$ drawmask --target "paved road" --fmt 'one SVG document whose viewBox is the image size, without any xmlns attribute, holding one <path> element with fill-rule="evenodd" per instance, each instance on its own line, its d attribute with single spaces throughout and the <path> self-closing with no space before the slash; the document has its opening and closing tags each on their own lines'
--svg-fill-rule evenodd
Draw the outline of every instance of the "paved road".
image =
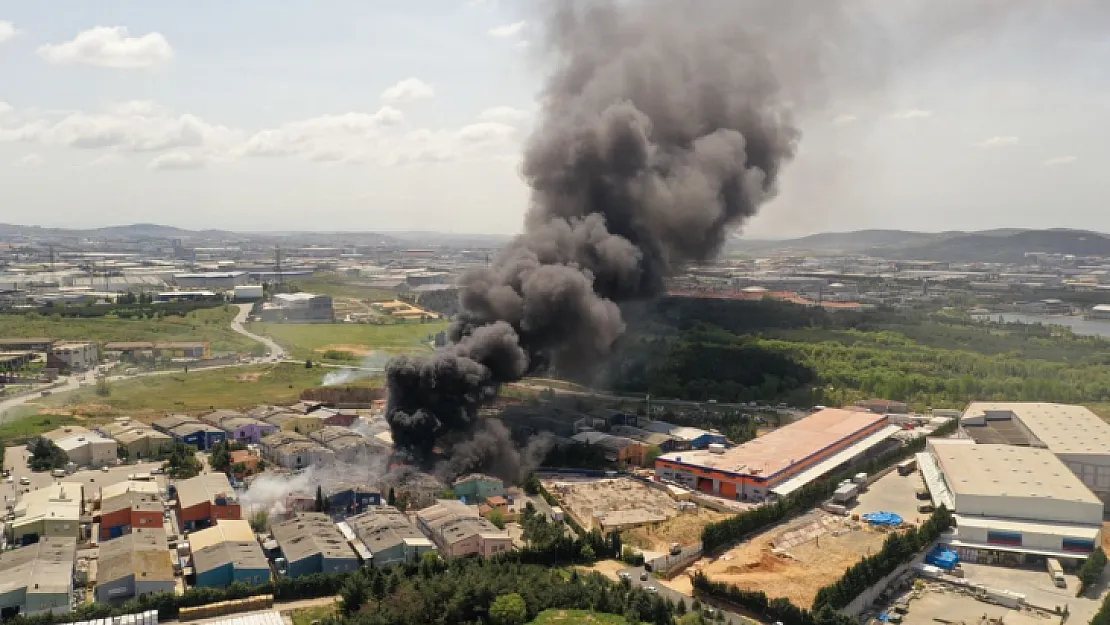
<svg viewBox="0 0 1110 625">
<path fill-rule="evenodd" d="M 243 324 L 247 319 L 253 306 L 252 304 L 238 304 L 239 312 L 232 322 L 231 327 L 232 330 L 257 342 L 262 343 L 268 348 L 267 360 L 275 361 L 284 359 L 286 355 L 282 347 L 268 337 L 262 336 L 252 333 L 245 328 Z"/>
<path fill-rule="evenodd" d="M 662 584 L 642 567 L 631 567 L 619 570 L 618 575 L 622 579 L 627 576 L 631 584 L 636 587 L 653 588 L 654 592 L 676 603 L 683 602 L 688 610 L 692 610 L 693 602 L 693 597 L 685 595 Z M 753 622 L 735 613 L 719 610 L 725 619 L 721 622 L 731 625 L 746 625 Z M 703 609 L 711 607 L 703 604 Z M 711 608 L 716 612 L 718 608 Z"/>
</svg>

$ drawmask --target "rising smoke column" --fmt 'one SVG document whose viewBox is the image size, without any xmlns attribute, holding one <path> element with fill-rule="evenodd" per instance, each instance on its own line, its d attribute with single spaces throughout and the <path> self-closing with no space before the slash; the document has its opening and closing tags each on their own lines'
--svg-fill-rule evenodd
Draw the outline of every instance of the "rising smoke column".
<svg viewBox="0 0 1110 625">
<path fill-rule="evenodd" d="M 625 329 L 618 303 L 659 295 L 666 277 L 690 262 L 713 258 L 731 231 L 774 195 L 780 168 L 793 157 L 799 134 L 788 113 L 761 35 L 745 29 L 745 11 L 735 2 L 668 0 L 626 1 L 557 2 L 546 17 L 547 50 L 555 68 L 544 88 L 539 123 L 526 146 L 522 171 L 533 192 L 523 231 L 489 266 L 460 276 L 461 313 L 450 331 L 453 344 L 429 357 L 398 357 L 387 366 L 389 405 L 387 414 L 397 446 L 422 456 L 446 433 L 472 430 L 477 407 L 495 396 L 499 386 L 548 363 L 568 373 L 598 364 Z"/>
</svg>

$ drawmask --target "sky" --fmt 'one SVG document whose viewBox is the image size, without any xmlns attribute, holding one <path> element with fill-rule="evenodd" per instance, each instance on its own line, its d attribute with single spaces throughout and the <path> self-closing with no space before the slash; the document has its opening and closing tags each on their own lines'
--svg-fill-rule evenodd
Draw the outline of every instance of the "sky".
<svg viewBox="0 0 1110 625">
<path fill-rule="evenodd" d="M 537 98 L 548 69 L 539 53 L 542 25 L 516 0 L 334 0 L 145 2 L 138 0 L 0 2 L 0 222 L 65 227 L 88 227 L 132 223 L 240 230 L 428 231 L 511 234 L 519 229 L 530 195 L 519 174 L 521 150 L 540 112 Z M 955 25 L 938 19 L 927 46 L 909 44 L 924 27 L 907 13 L 884 15 L 883 45 L 863 53 L 853 67 L 867 82 L 826 75 L 819 99 L 796 112 L 802 135 L 797 156 L 782 175 L 779 195 L 742 229 L 743 236 L 773 238 L 870 228 L 941 230 L 1005 227 L 1075 227 L 1110 232 L 1104 169 L 1110 158 L 1110 21 L 1097 0 L 1060 0 L 1031 11 L 976 12 Z M 891 0 L 888 4 L 926 5 L 926 0 Z"/>
</svg>

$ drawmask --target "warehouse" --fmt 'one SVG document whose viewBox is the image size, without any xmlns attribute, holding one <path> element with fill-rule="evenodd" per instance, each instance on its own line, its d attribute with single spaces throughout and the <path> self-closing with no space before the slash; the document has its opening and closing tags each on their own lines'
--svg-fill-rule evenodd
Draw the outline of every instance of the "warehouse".
<svg viewBox="0 0 1110 625">
<path fill-rule="evenodd" d="M 136 529 L 131 533 L 102 544 L 99 551 L 95 595 L 97 601 L 103 603 L 158 593 L 175 593 L 174 570 L 165 530 L 160 527 L 154 529 Z"/>
<path fill-rule="evenodd" d="M 115 441 L 92 432 L 75 434 L 54 441 L 57 446 L 65 453 L 68 461 L 79 467 L 101 467 L 115 464 L 118 457 L 118 447 Z"/>
<path fill-rule="evenodd" d="M 390 506 L 375 507 L 359 515 L 349 517 L 345 522 L 357 539 L 356 550 L 360 544 L 370 556 L 370 565 L 377 568 L 399 563 L 418 563 L 424 553 L 435 550 L 435 545 L 413 525 L 405 514 Z"/>
<path fill-rule="evenodd" d="M 188 537 L 192 553 L 192 564 L 196 587 L 225 587 L 235 582 L 240 582 L 250 585 L 258 585 L 271 579 L 270 565 L 246 520 L 218 520 L 214 526 L 193 533 Z"/>
<path fill-rule="evenodd" d="M 85 342 L 60 342 L 53 345 L 49 353 L 51 359 L 64 364 L 65 368 L 82 371 L 95 367 L 99 361 L 96 343 L 84 341 Z"/>
<path fill-rule="evenodd" d="M 230 290 L 237 286 L 246 285 L 249 281 L 248 273 L 242 271 L 231 271 L 227 272 L 208 272 L 175 274 L 172 279 L 179 288 L 188 289 L 211 289 Z"/>
<path fill-rule="evenodd" d="M 172 449 L 173 440 L 172 436 L 155 430 L 143 423 L 126 419 L 119 419 L 109 424 L 103 425 L 97 429 L 100 433 L 117 441 L 118 453 L 131 460 L 136 461 L 152 458 L 160 457 Z"/>
<path fill-rule="evenodd" d="M 687 447 L 695 449 L 706 449 L 712 444 L 727 445 L 727 438 L 721 434 L 696 428 L 676 425 L 661 421 L 651 421 L 641 426 L 646 430 L 667 435 L 679 441 Z"/>
<path fill-rule="evenodd" d="M 648 449 L 645 445 L 629 438 L 595 431 L 583 431 L 571 437 L 572 441 L 588 447 L 595 447 L 601 450 L 606 460 L 624 465 L 632 465 L 643 466 Z"/>
<path fill-rule="evenodd" d="M 479 516 L 477 510 L 458 500 L 440 500 L 437 504 L 417 512 L 417 522 L 422 531 L 436 544 L 440 553 L 447 557 L 459 557 L 473 555 L 488 557 L 511 550 L 512 542 L 507 532 L 496 527 L 489 521 Z"/>
<path fill-rule="evenodd" d="M 690 488 L 732 499 L 747 500 L 761 500 L 769 496 L 784 496 L 806 484 L 869 453 L 900 429 L 896 426 L 889 425 L 884 415 L 836 409 L 825 409 L 732 449 L 715 445 L 706 450 L 675 452 L 660 456 L 656 462 L 656 475 L 659 479 L 678 483 Z"/>
<path fill-rule="evenodd" d="M 335 459 L 335 452 L 310 439 L 303 434 L 292 431 L 279 431 L 262 439 L 261 446 L 264 457 L 278 465 L 293 470 L 302 469 L 310 466 L 329 463 Z"/>
<path fill-rule="evenodd" d="M 44 539 L 33 545 L 0 553 L 0 606 L 0 619 L 6 620 L 18 614 L 32 615 L 44 612 L 68 613 L 72 608 L 73 577 L 76 557 L 76 539 L 56 537 Z"/>
<path fill-rule="evenodd" d="M 1049 450 L 993 444 L 970 444 L 960 440 L 930 439 L 926 452 L 918 454 L 918 464 L 935 505 L 944 505 L 955 512 L 956 528 L 953 536 L 943 540 L 961 551 L 963 558 L 973 561 L 998 561 L 1019 564 L 1033 558 L 1050 556 L 1072 561 L 1085 558 L 1101 541 L 1103 503 Z"/>
<path fill-rule="evenodd" d="M 217 444 L 226 440 L 227 435 L 223 430 L 203 422 L 193 417 L 185 415 L 171 415 L 153 422 L 154 429 L 169 435 L 183 444 L 195 447 L 198 451 L 207 451 Z"/>
<path fill-rule="evenodd" d="M 176 510 L 180 528 L 187 531 L 209 527 L 218 520 L 233 520 L 241 518 L 240 505 L 228 479 L 223 473 L 205 473 L 189 479 L 178 481 L 176 485 Z"/>
<path fill-rule="evenodd" d="M 162 528 L 165 508 L 160 498 L 158 484 L 152 481 L 125 481 L 101 489 L 101 498 L 99 514 L 99 540 L 105 541 L 128 534 L 134 529 Z"/>
<path fill-rule="evenodd" d="M 483 501 L 490 497 L 505 495 L 504 483 L 501 479 L 477 473 L 460 476 L 454 481 L 453 489 L 456 496 L 472 502 Z"/>
<path fill-rule="evenodd" d="M 973 402 L 965 409 L 960 422 L 962 431 L 979 443 L 993 443 L 1044 448 L 1052 452 L 1110 509 L 1110 425 L 1084 406 L 1046 403 L 998 402 Z"/>
<path fill-rule="evenodd" d="M 25 493 L 14 508 L 14 519 L 8 523 L 10 540 L 15 543 L 29 544 L 46 537 L 56 537 L 77 538 L 80 534 L 80 521 L 83 504 L 83 486 L 79 483 L 62 482 L 53 484 Z"/>
<path fill-rule="evenodd" d="M 319 513 L 303 513 L 288 521 L 274 525 L 271 529 L 271 533 L 285 562 L 285 573 L 290 579 L 317 573 L 332 573 L 353 571 L 359 567 L 359 561 L 355 553 L 327 514 Z"/>
</svg>

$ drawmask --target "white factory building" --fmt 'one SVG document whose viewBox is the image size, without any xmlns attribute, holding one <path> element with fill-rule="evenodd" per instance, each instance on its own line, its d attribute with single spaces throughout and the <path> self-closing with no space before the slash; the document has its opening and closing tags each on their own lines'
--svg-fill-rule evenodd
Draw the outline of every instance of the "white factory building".
<svg viewBox="0 0 1110 625">
<path fill-rule="evenodd" d="M 1084 406 L 1046 403 L 1000 402 L 973 402 L 965 409 L 960 422 L 962 432 L 977 442 L 1022 446 L 1046 449 L 1057 457 L 1110 509 L 1110 425 Z"/>
<path fill-rule="evenodd" d="M 918 455 L 918 464 L 933 502 L 954 511 L 956 523 L 953 533 L 941 540 L 957 550 L 965 561 L 1018 564 L 1046 557 L 1054 557 L 1069 561 L 1083 560 L 1101 541 L 1103 504 L 1050 450 L 997 444 L 976 444 L 968 439 L 930 439 L 926 451 Z"/>
</svg>

